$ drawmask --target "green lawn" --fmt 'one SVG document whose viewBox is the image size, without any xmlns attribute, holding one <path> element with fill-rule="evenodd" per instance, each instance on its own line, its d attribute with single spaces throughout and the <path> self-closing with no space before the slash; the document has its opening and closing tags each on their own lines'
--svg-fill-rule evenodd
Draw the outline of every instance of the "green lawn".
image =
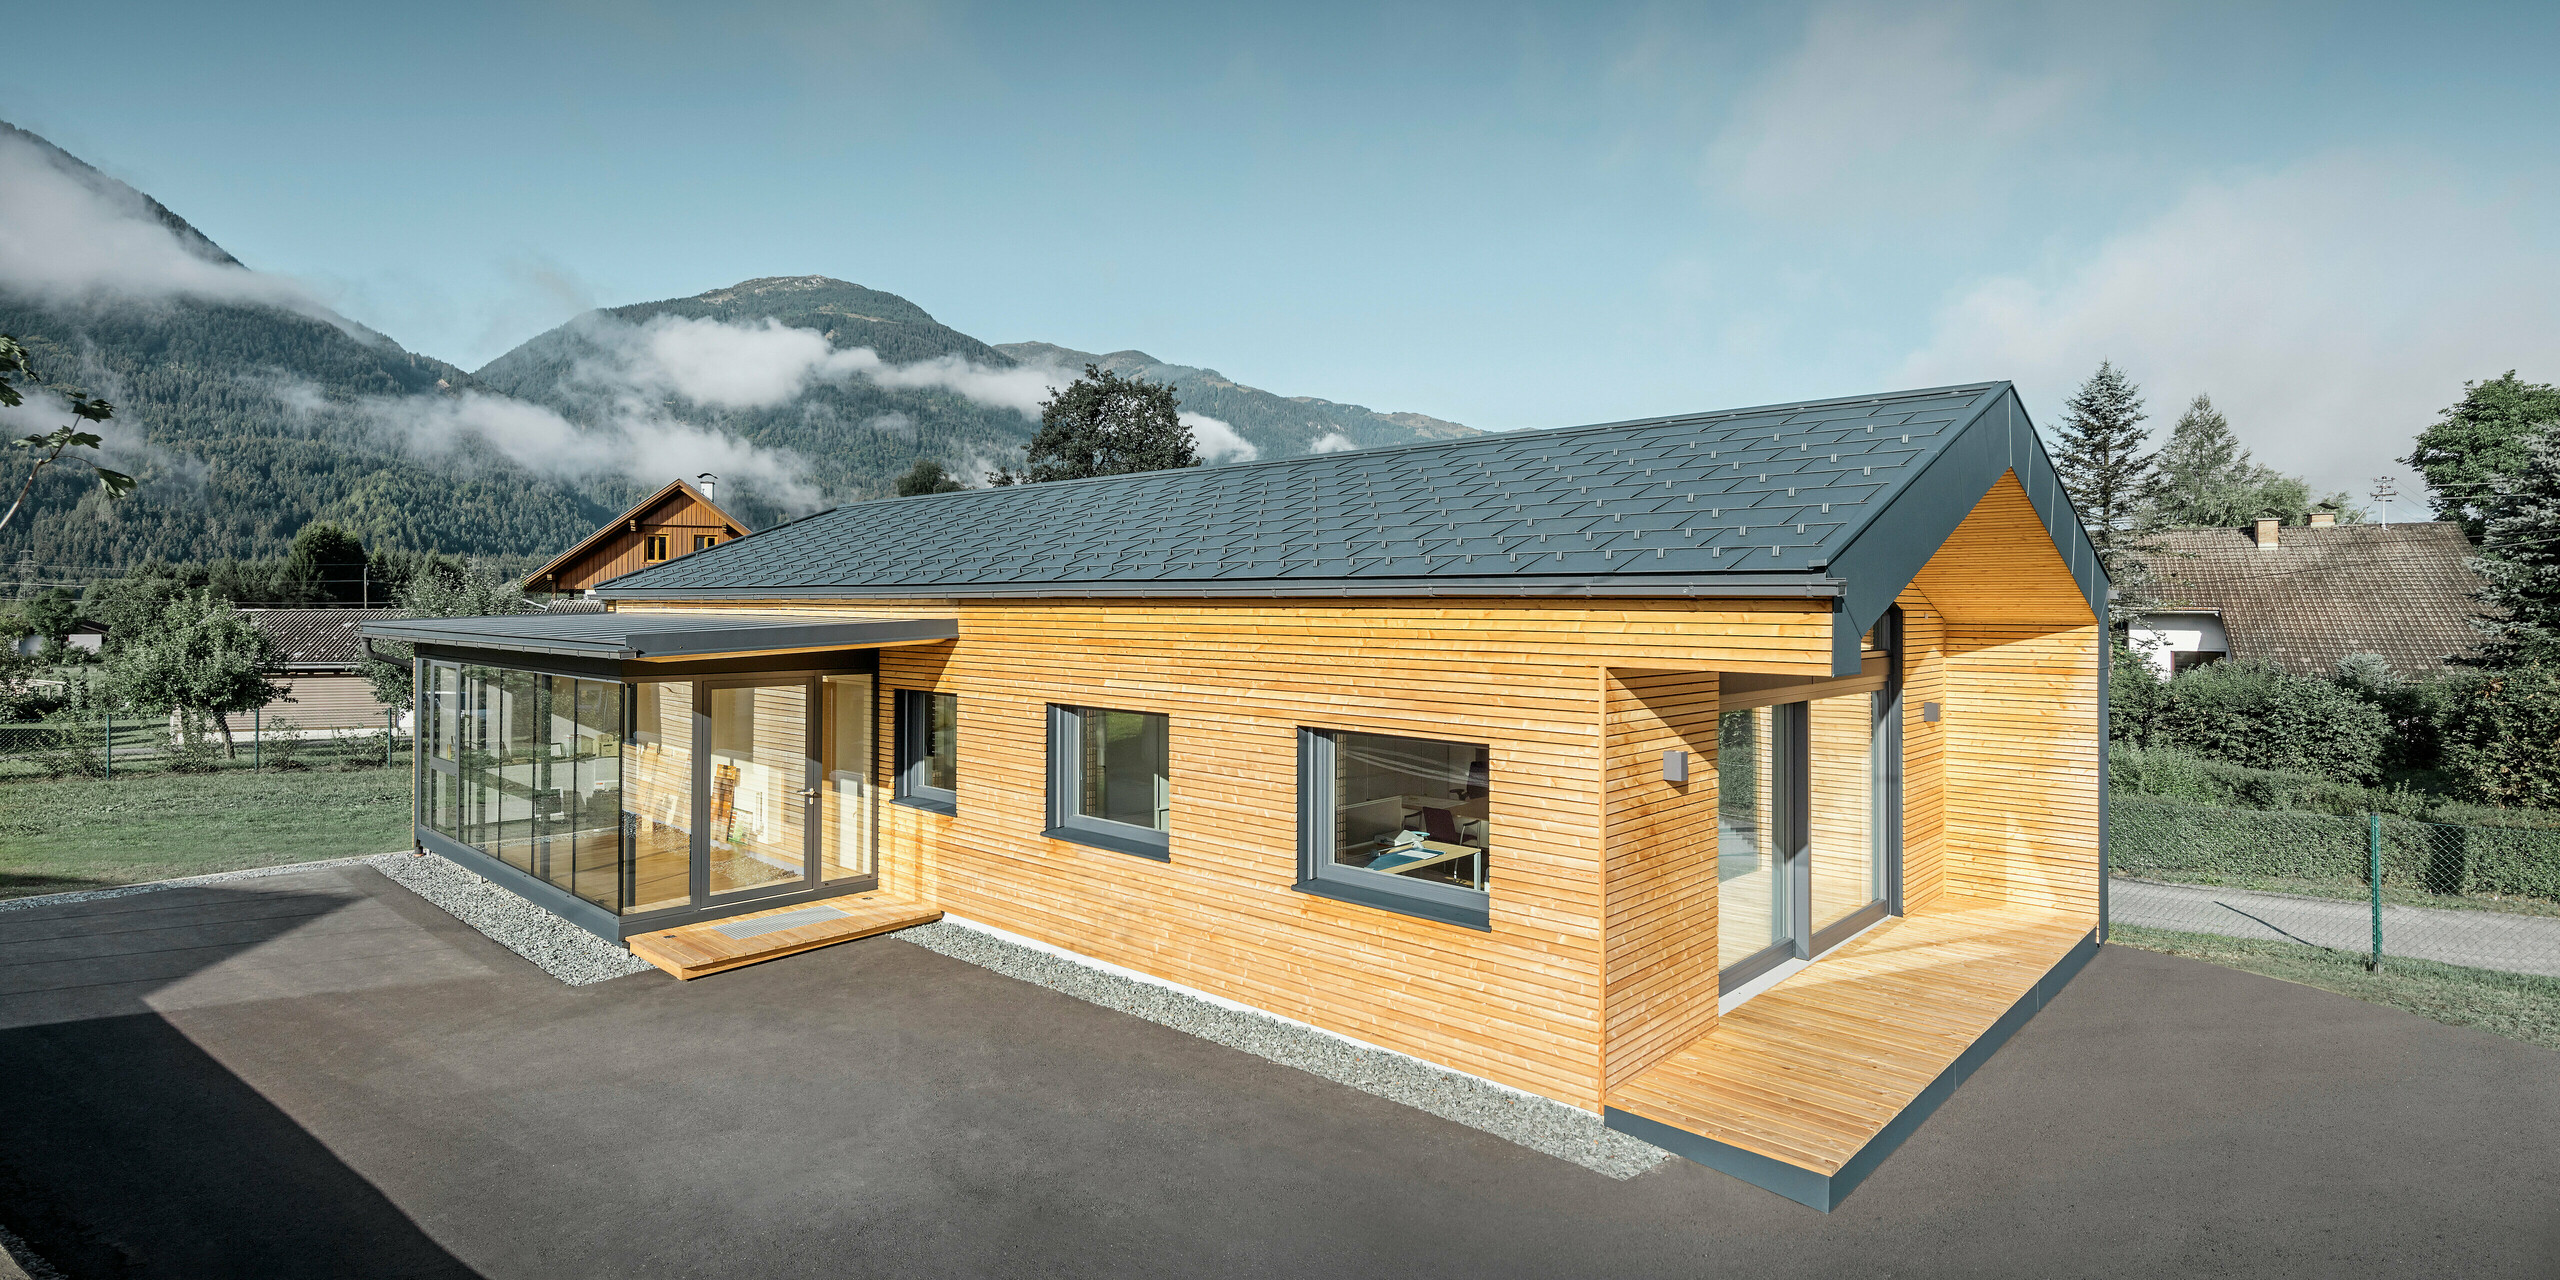
<svg viewBox="0 0 2560 1280">
<path fill-rule="evenodd" d="M 216 872 L 408 849 L 411 774 L 407 768 L 321 769 L 291 772 L 232 770 L 203 775 L 121 772 L 112 780 L 79 777 L 0 782 L 0 898 L 113 886 Z"/>
<path fill-rule="evenodd" d="M 2451 1025 L 2471 1027 L 2560 1050 L 2560 979 L 2462 967 L 2426 961 L 2387 958 L 2379 973 L 2365 970 L 2365 956 L 2283 941 L 2241 939 L 2118 925 L 2110 928 L 2108 942 L 2188 957 L 2323 989 L 2412 1012 Z"/>
</svg>

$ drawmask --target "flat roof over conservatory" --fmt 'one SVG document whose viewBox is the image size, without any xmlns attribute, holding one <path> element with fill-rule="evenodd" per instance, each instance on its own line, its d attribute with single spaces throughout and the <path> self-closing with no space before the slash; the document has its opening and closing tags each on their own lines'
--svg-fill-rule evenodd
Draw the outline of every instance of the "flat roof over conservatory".
<svg viewBox="0 0 2560 1280">
<path fill-rule="evenodd" d="M 535 613 L 448 618 L 368 620 L 361 633 L 369 638 L 455 648 L 627 661 L 691 658 L 723 654 L 888 647 L 957 639 L 956 617 L 832 618 L 779 614 L 690 613 L 646 611 L 561 614 Z"/>
</svg>

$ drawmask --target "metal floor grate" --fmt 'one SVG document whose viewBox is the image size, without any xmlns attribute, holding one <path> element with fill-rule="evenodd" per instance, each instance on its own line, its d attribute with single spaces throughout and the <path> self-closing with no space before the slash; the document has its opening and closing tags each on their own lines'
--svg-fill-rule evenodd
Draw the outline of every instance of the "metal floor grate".
<svg viewBox="0 0 2560 1280">
<path fill-rule="evenodd" d="M 743 940 L 806 925 L 847 917 L 849 913 L 825 904 L 816 904 L 776 915 L 712 926 L 715 931 L 733 939 Z"/>
</svg>

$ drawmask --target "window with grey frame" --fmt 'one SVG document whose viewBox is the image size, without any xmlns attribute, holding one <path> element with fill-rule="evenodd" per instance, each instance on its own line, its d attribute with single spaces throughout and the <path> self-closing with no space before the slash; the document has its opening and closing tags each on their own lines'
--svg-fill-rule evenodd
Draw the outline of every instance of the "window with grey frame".
<svg viewBox="0 0 2560 1280">
<path fill-rule="evenodd" d="M 958 719 L 956 695 L 928 690 L 898 690 L 894 713 L 897 754 L 894 798 L 899 803 L 947 814 L 956 813 L 956 788 Z"/>
<path fill-rule="evenodd" d="M 1054 704 L 1049 707 L 1048 776 L 1048 825 L 1045 836 L 1158 860 L 1170 860 L 1169 718 L 1163 714 Z"/>
<path fill-rule="evenodd" d="M 1489 929 L 1490 831 L 1489 749 L 1484 744 L 1303 728 L 1299 736 L 1299 890 L 1471 928 Z"/>
</svg>

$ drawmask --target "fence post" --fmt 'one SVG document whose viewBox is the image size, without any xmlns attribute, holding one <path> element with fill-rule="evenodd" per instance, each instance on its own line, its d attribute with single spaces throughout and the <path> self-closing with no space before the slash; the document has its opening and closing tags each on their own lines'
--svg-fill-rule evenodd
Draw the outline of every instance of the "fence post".
<svg viewBox="0 0 2560 1280">
<path fill-rule="evenodd" d="M 103 776 L 107 780 L 112 780 L 113 734 L 112 712 L 108 712 L 104 718 L 105 728 L 105 744 Z"/>
<path fill-rule="evenodd" d="M 2377 812 L 2369 812 L 2369 875 L 2372 921 L 2371 955 L 2368 964 L 2368 970 L 2378 971 L 2382 963 L 2383 947 L 2381 878 L 2381 815 Z"/>
<path fill-rule="evenodd" d="M 253 708 L 253 773 L 261 768 L 262 727 L 262 708 Z"/>
<path fill-rule="evenodd" d="M 396 709 L 386 708 L 386 744 L 384 765 L 387 769 L 392 765 L 397 716 Z"/>
</svg>

